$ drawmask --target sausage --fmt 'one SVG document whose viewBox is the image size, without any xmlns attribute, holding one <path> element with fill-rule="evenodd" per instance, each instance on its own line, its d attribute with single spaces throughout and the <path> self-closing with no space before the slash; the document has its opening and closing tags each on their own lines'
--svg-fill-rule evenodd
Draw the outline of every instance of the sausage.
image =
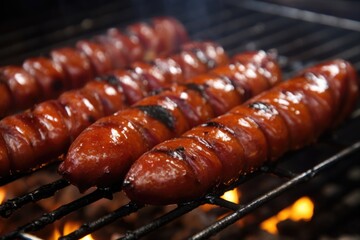
<svg viewBox="0 0 360 240">
<path fill-rule="evenodd" d="M 307 69 L 291 80 L 281 83 L 270 90 L 260 94 L 225 114 L 209 121 L 184 133 L 181 137 L 166 141 L 156 146 L 139 158 L 131 167 L 124 181 L 123 187 L 128 197 L 134 201 L 149 204 L 169 204 L 189 201 L 201 197 L 218 187 L 223 187 L 233 182 L 242 175 L 252 172 L 267 162 L 275 161 L 286 152 L 297 149 L 313 142 L 320 134 L 329 129 L 353 109 L 354 101 L 358 96 L 358 84 L 354 68 L 347 62 L 343 60 L 334 60 L 317 65 Z"/>
<path fill-rule="evenodd" d="M 5 98 L 5 101 L 0 104 L 1 108 L 0 113 L 8 112 L 11 108 L 25 108 L 29 107 L 34 100 L 41 94 L 40 87 L 35 78 L 23 69 L 19 67 L 15 66 L 7 66 L 0 69 L 0 83 L 2 86 L 0 89 L 4 91 L 0 93 L 0 95 L 4 95 L 0 98 Z"/>
<path fill-rule="evenodd" d="M 148 95 L 153 91 L 170 85 L 174 82 L 186 82 L 185 75 L 188 76 L 207 71 L 213 67 L 225 64 L 229 61 L 221 46 L 215 43 L 205 42 L 201 43 L 190 43 L 183 46 L 185 50 L 169 58 L 160 57 L 154 60 L 153 64 L 138 63 L 134 64 L 132 69 L 114 71 L 110 74 L 100 77 L 96 80 L 90 81 L 81 89 L 68 91 L 60 95 L 58 99 L 45 101 L 22 113 L 6 117 L 0 121 L 0 176 L 5 176 L 15 172 L 22 172 L 38 166 L 62 154 L 73 140 L 89 125 L 100 118 L 118 111 L 134 103 Z M 195 66 L 192 73 L 188 70 L 191 63 L 182 62 L 172 63 L 174 58 L 178 59 L 183 52 L 191 51 L 195 48 L 210 61 L 215 63 L 199 70 Z M 217 53 L 210 56 L 208 52 Z M 23 102 L 27 99 L 25 95 Z M 8 72 L 3 74 L 13 74 Z"/>
<path fill-rule="evenodd" d="M 64 89 L 69 89 L 70 82 L 66 80 L 65 72 L 61 66 L 55 62 L 47 58 L 43 57 L 35 57 L 37 58 L 32 58 L 25 60 L 22 66 L 23 69 L 35 78 L 40 87 L 40 91 L 43 95 L 42 97 L 45 99 L 49 99 L 60 94 Z"/>
<path fill-rule="evenodd" d="M 85 54 L 75 49 L 68 47 L 57 49 L 50 52 L 52 61 L 59 65 L 64 69 L 65 75 L 68 80 L 70 84 L 70 88 L 78 88 L 84 85 L 86 81 L 94 76 L 94 70 L 89 60 Z"/>
<path fill-rule="evenodd" d="M 86 55 L 89 60 L 90 64 L 92 65 L 92 69 L 94 69 L 95 75 L 103 75 L 110 72 L 114 67 L 112 63 L 112 59 L 109 54 L 106 50 L 104 45 L 90 41 L 86 40 L 82 40 L 77 42 L 76 47 L 77 49 Z"/>
<path fill-rule="evenodd" d="M 142 154 L 157 144 L 170 138 L 178 136 L 193 127 L 217 115 L 223 114 L 253 95 L 268 88 L 279 81 L 281 77 L 280 70 L 274 59 L 262 51 L 247 53 L 248 61 L 241 63 L 237 62 L 227 65 L 218 67 L 206 74 L 196 76 L 183 84 L 174 85 L 156 95 L 150 96 L 136 103 L 126 110 L 120 111 L 114 115 L 103 118 L 94 123 L 79 135 L 70 147 L 64 160 L 59 167 L 59 173 L 82 191 L 92 186 L 104 187 L 115 186 L 119 183 L 118 178 L 122 179 L 133 162 Z M 246 91 L 241 87 L 246 85 Z M 271 70 L 271 75 L 267 74 Z"/>
<path fill-rule="evenodd" d="M 95 37 L 90 40 L 81 40 L 77 42 L 75 48 L 67 47 L 52 50 L 49 57 L 43 57 L 31 58 L 24 61 L 22 67 L 12 66 L 1 67 L 0 73 L 0 101 L 0 118 L 10 113 L 27 108 L 40 101 L 58 97 L 63 91 L 81 87 L 95 76 L 106 74 L 115 69 L 129 67 L 134 61 L 151 61 L 160 56 L 165 57 L 173 53 L 177 52 L 182 44 L 188 41 L 187 33 L 183 25 L 175 19 L 171 17 L 156 17 L 151 19 L 149 23 L 135 23 L 127 27 L 122 34 L 118 28 L 109 29 L 106 33 Z M 20 83 L 17 78 L 21 78 Z"/>
</svg>

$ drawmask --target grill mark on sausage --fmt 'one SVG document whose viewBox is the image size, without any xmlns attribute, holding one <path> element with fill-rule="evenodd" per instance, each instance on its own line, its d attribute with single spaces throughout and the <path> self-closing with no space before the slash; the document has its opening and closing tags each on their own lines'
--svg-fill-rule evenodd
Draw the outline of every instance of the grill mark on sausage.
<svg viewBox="0 0 360 240">
<path fill-rule="evenodd" d="M 200 93 L 203 98 L 208 101 L 209 97 L 206 92 L 205 90 L 206 84 L 202 85 L 192 83 L 188 83 L 184 85 L 190 90 L 192 90 Z"/>
<path fill-rule="evenodd" d="M 236 137 L 236 133 L 233 130 L 226 126 L 220 123 L 212 121 L 208 122 L 202 125 L 202 126 L 213 127 L 218 128 L 224 130 L 232 135 Z"/>
<path fill-rule="evenodd" d="M 153 118 L 161 122 L 167 127 L 171 130 L 174 131 L 175 129 L 175 124 L 176 120 L 172 114 L 171 115 L 170 111 L 163 107 L 158 105 L 144 105 L 142 106 L 136 106 L 135 108 L 139 109 Z"/>
<path fill-rule="evenodd" d="M 177 159 L 184 161 L 186 159 L 185 148 L 182 146 L 180 146 L 175 149 L 166 149 L 168 150 L 160 149 L 155 149 L 151 150 L 151 152 L 156 153 L 162 153 Z"/>
</svg>

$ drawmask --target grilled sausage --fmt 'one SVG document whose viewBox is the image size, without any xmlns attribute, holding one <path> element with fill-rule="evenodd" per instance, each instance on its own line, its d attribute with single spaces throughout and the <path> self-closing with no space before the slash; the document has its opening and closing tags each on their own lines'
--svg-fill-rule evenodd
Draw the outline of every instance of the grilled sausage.
<svg viewBox="0 0 360 240">
<path fill-rule="evenodd" d="M 2 97 L 0 98 L 5 98 L 5 101 L 0 104 L 1 107 L 0 112 L 1 114 L 6 112 L 15 107 L 25 108 L 29 107 L 32 102 L 41 94 L 40 87 L 34 77 L 20 67 L 12 66 L 8 66 L 6 67 L 0 68 L 0 84 L 3 86 L 0 88 L 2 91 L 0 94 Z"/>
<path fill-rule="evenodd" d="M 99 118 L 109 115 L 132 104 L 146 96 L 152 91 L 169 85 L 175 82 L 185 82 L 185 77 L 196 75 L 200 72 L 204 72 L 216 66 L 228 63 L 228 59 L 222 47 L 214 43 L 208 42 L 201 43 L 190 43 L 183 46 L 184 50 L 178 54 L 168 58 L 160 57 L 154 60 L 153 64 L 135 63 L 132 70 L 116 70 L 111 74 L 89 82 L 82 89 L 65 92 L 56 100 L 51 100 L 40 103 L 28 111 L 15 115 L 7 117 L 0 121 L 0 176 L 6 176 L 13 172 L 26 171 L 48 161 L 53 157 L 60 155 L 79 134 L 85 128 Z M 196 51 L 203 57 L 204 66 L 188 66 L 194 64 L 182 60 L 181 55 Z M 25 95 L 21 101 L 25 103 L 29 96 Z M 25 72 L 24 77 L 32 77 Z M 21 80 L 10 78 L 13 82 Z M 206 65 L 207 60 L 213 64 Z M 14 74 L 6 71 L 4 74 Z"/>
<path fill-rule="evenodd" d="M 40 91 L 43 95 L 42 98 L 49 99 L 60 94 L 64 89 L 69 89 L 70 82 L 65 80 L 66 76 L 64 70 L 60 65 L 53 61 L 47 58 L 43 57 L 38 57 L 34 58 L 27 59 L 23 64 L 23 69 L 35 78 L 40 87 Z"/>
<path fill-rule="evenodd" d="M 287 151 L 294 150 L 312 142 L 322 133 L 347 115 L 353 107 L 358 94 L 358 86 L 355 71 L 350 64 L 342 60 L 335 60 L 312 67 L 306 70 L 298 77 L 278 85 L 274 88 L 255 97 L 243 104 L 233 109 L 228 113 L 213 119 L 202 125 L 192 129 L 178 138 L 167 141 L 156 146 L 151 150 L 143 155 L 133 164 L 126 177 L 123 187 L 130 199 L 139 202 L 149 204 L 167 204 L 183 202 L 199 198 L 218 186 L 227 185 L 235 180 L 241 175 L 255 170 L 268 161 L 274 161 Z"/>
<path fill-rule="evenodd" d="M 226 66 L 219 67 L 206 74 L 191 78 L 187 84 L 175 85 L 157 95 L 148 97 L 136 103 L 130 108 L 99 120 L 79 135 L 71 146 L 64 161 L 60 165 L 59 172 L 74 185 L 78 186 L 81 191 L 93 186 L 106 187 L 116 185 L 125 175 L 131 164 L 143 153 L 159 143 L 173 137 L 178 136 L 187 130 L 217 115 L 222 114 L 254 95 L 268 88 L 279 81 L 281 77 L 279 68 L 274 59 L 263 51 L 257 52 L 241 54 L 235 58 L 240 60 Z M 201 60 L 198 64 L 205 64 Z M 195 57 L 201 53 L 191 56 Z"/>
<path fill-rule="evenodd" d="M 53 50 L 50 54 L 50 58 L 42 57 L 26 59 L 21 67 L 8 66 L 0 68 L 0 111 L 0 118 L 8 114 L 28 107 L 42 100 L 56 98 L 65 90 L 81 87 L 95 76 L 109 73 L 113 69 L 128 67 L 135 61 L 151 61 L 160 56 L 167 56 L 178 51 L 181 44 L 185 43 L 188 39 L 186 31 L 183 25 L 176 20 L 170 17 L 154 17 L 148 24 L 144 23 L 136 23 L 128 26 L 122 34 L 118 28 L 109 29 L 105 34 L 96 37 L 92 40 L 81 40 L 76 43 L 76 48 L 66 47 Z"/>
</svg>

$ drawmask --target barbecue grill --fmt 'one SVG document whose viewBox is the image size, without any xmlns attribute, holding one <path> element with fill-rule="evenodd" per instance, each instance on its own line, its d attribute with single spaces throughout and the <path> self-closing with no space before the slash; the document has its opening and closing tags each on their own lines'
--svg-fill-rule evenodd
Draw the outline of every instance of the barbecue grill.
<svg viewBox="0 0 360 240">
<path fill-rule="evenodd" d="M 277 52 L 286 78 L 306 66 L 326 59 L 343 58 L 353 63 L 358 73 L 360 69 L 360 26 L 359 3 L 334 1 L 334 5 L 323 5 L 323 1 L 312 1 L 313 6 L 296 1 L 284 5 L 284 1 L 210 1 L 106 1 L 100 4 L 92 0 L 84 9 L 82 4 L 76 5 L 46 6 L 49 10 L 42 16 L 35 16 L 28 22 L 20 21 L 0 28 L 4 32 L 0 40 L 0 65 L 17 64 L 27 57 L 45 54 L 55 47 L 69 45 L 82 38 L 95 35 L 112 26 L 123 26 L 134 21 L 158 15 L 172 15 L 185 24 L 192 38 L 200 40 L 210 39 L 222 44 L 230 55 L 246 50 L 263 49 Z M 185 217 L 189 212 L 197 210 L 205 204 L 210 204 L 226 215 L 212 221 L 200 229 L 190 231 L 186 237 L 193 239 L 206 239 L 214 235 L 222 238 L 233 236 L 244 237 L 258 232 L 259 224 L 302 196 L 307 195 L 314 199 L 316 213 L 310 222 L 296 225 L 290 222 L 284 222 L 278 225 L 279 231 L 293 237 L 306 239 L 324 236 L 339 237 L 345 235 L 359 237 L 360 221 L 360 193 L 358 187 L 360 177 L 360 165 L 358 160 L 360 156 L 360 103 L 357 108 L 346 122 L 337 129 L 325 135 L 316 143 L 303 149 L 287 154 L 280 159 L 276 165 L 268 165 L 251 174 L 242 177 L 227 189 L 210 193 L 203 198 L 173 206 L 149 215 L 145 222 L 140 226 L 133 226 L 120 220 L 129 215 L 154 208 L 131 202 L 126 202 L 102 216 L 91 219 L 81 219 L 83 225 L 60 239 L 78 239 L 116 222 L 115 227 L 121 233 L 113 239 L 155 239 L 171 223 Z M 45 212 L 40 210 L 28 221 L 16 226 L 3 234 L 0 239 L 35 239 L 36 232 L 75 212 L 82 211 L 105 198 L 115 202 L 118 189 L 97 189 L 74 197 L 67 203 Z M 22 179 L 28 180 L 43 172 L 56 176 L 57 180 L 47 183 L 25 194 L 9 199 L 0 205 L 1 222 L 14 221 L 14 216 L 24 211 L 25 207 L 47 198 L 52 198 L 71 187 L 67 181 L 56 175 L 57 160 L 41 169 L 33 172 L 0 179 L 0 184 L 5 186 Z M 237 187 L 241 192 L 241 203 L 237 204 L 219 197 L 226 191 Z M 241 226 L 237 226 L 235 232 L 221 235 L 226 229 L 238 223 L 240 219 L 244 220 Z M 181 232 L 183 228 L 172 228 L 171 235 Z M 63 17 L 65 11 L 70 11 L 68 19 Z M 44 18 L 50 19 L 51 13 L 56 17 L 44 22 Z"/>
</svg>

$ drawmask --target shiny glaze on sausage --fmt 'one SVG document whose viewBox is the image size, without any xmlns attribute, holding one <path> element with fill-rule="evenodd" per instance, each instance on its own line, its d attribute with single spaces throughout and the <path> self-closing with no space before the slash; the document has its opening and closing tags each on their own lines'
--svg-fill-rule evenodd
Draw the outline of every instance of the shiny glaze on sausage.
<svg viewBox="0 0 360 240">
<path fill-rule="evenodd" d="M 219 186 L 227 185 L 239 178 L 239 176 L 252 172 L 267 162 L 274 161 L 286 152 L 297 149 L 313 142 L 319 135 L 345 118 L 354 106 L 354 99 L 357 99 L 359 86 L 354 68 L 347 62 L 343 60 L 336 60 L 320 64 L 305 70 L 298 76 L 256 96 L 242 105 L 234 108 L 228 113 L 213 119 L 202 125 L 194 128 L 177 138 L 161 143 L 143 155 L 133 164 L 124 181 L 124 189 L 129 198 L 137 202 L 149 204 L 169 204 L 189 201 L 203 196 L 210 191 Z"/>
<path fill-rule="evenodd" d="M 0 176 L 5 176 L 15 172 L 26 171 L 48 161 L 64 152 L 71 142 L 79 135 L 82 130 L 101 117 L 109 115 L 134 103 L 148 95 L 153 91 L 170 85 L 175 82 L 185 82 L 187 77 L 194 76 L 200 72 L 205 72 L 219 65 L 228 64 L 228 58 L 222 47 L 213 42 L 190 42 L 183 46 L 184 50 L 169 58 L 162 57 L 156 58 L 152 64 L 140 63 L 134 63 L 132 69 L 124 70 L 115 70 L 110 74 L 89 82 L 82 88 L 63 93 L 58 99 L 45 101 L 22 113 L 6 117 L 0 121 Z M 190 66 L 195 63 L 187 63 L 182 56 L 190 52 L 197 52 L 203 56 L 203 66 Z M 25 95 L 23 100 L 24 105 L 29 96 Z M 206 65 L 207 60 L 213 64 Z M 31 77 L 25 73 L 24 77 Z M 4 74 L 13 74 L 6 71 Z"/>
<path fill-rule="evenodd" d="M 127 27 L 123 33 L 117 28 L 110 29 L 104 34 L 95 37 L 91 40 L 81 40 L 77 42 L 75 48 L 71 47 L 66 47 L 55 49 L 50 52 L 50 57 L 42 57 L 30 58 L 24 61 L 22 67 L 12 66 L 0 67 L 0 117 L 2 117 L 14 112 L 27 108 L 40 101 L 58 97 L 63 91 L 84 86 L 86 82 L 99 75 L 106 74 L 115 69 L 129 67 L 134 61 L 151 61 L 158 57 L 164 57 L 176 52 L 179 50 L 180 45 L 188 41 L 188 35 L 183 25 L 175 19 L 171 17 L 154 17 L 147 23 L 135 23 Z"/>
<path fill-rule="evenodd" d="M 93 186 L 106 187 L 119 184 L 134 160 L 155 145 L 170 138 L 178 136 L 193 127 L 215 116 L 225 113 L 235 106 L 243 102 L 250 97 L 256 95 L 280 81 L 281 76 L 279 68 L 275 60 L 264 52 L 255 52 L 240 54 L 234 57 L 234 62 L 226 66 L 218 67 L 206 74 L 200 75 L 191 79 L 185 84 L 172 86 L 157 95 L 148 97 L 138 102 L 128 109 L 118 112 L 114 115 L 100 119 L 79 135 L 71 146 L 64 161 L 60 165 L 59 172 L 74 185 L 78 186 L 81 191 Z M 199 55 L 195 52 L 190 58 L 194 58 Z M 198 61 L 199 66 L 203 65 L 205 61 Z M 187 59 L 189 59 L 190 54 L 183 54 Z"/>
</svg>

